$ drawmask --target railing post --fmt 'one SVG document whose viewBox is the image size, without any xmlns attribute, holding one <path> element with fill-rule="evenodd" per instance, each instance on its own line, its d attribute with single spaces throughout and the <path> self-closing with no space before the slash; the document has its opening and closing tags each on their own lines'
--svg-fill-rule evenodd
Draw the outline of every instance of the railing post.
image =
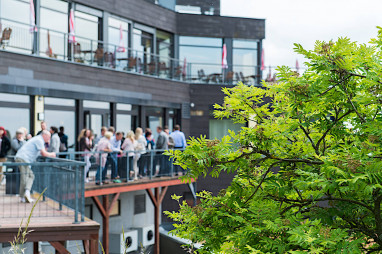
<svg viewBox="0 0 382 254">
<path fill-rule="evenodd" d="M 78 211 L 79 207 L 78 198 L 78 193 L 79 177 L 79 167 L 77 166 L 75 166 L 75 213 L 74 224 L 78 224 Z"/>
<path fill-rule="evenodd" d="M 102 164 L 103 159 L 102 156 L 103 155 L 101 151 L 97 153 L 99 153 L 99 183 L 101 186 L 103 182 L 101 181 L 103 181 L 102 176 L 103 172 L 101 171 L 103 171 Z M 97 179 L 96 180 L 97 182 Z"/>
<path fill-rule="evenodd" d="M 126 153 L 126 182 L 129 182 L 130 180 L 130 170 L 129 163 L 128 150 Z"/>
<path fill-rule="evenodd" d="M 85 181 L 83 180 L 85 176 L 83 175 L 81 175 L 86 173 L 83 171 L 85 170 L 81 170 L 82 174 L 81 174 L 80 179 L 82 179 L 81 182 L 81 189 L 80 193 L 81 197 L 81 222 L 84 222 L 85 204 L 85 199 L 84 195 L 85 187 Z"/>
<path fill-rule="evenodd" d="M 64 44 L 63 42 L 64 49 L 63 56 L 63 60 L 66 61 L 66 53 L 67 55 L 66 50 L 66 33 L 64 33 Z"/>
<path fill-rule="evenodd" d="M 153 166 L 154 162 L 154 157 L 153 159 L 154 155 L 154 151 L 152 150 L 150 150 L 150 156 L 151 154 L 150 159 L 150 163 L 151 161 L 150 166 L 150 172 L 149 179 L 152 179 L 153 171 L 154 168 L 155 170 L 154 164 Z"/>
</svg>

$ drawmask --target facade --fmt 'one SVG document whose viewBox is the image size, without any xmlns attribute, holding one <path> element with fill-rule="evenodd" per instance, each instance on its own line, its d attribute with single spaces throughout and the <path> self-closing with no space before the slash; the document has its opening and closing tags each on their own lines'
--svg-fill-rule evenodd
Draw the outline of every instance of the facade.
<svg viewBox="0 0 382 254">
<path fill-rule="evenodd" d="M 154 130 L 159 125 L 168 125 L 171 130 L 175 124 L 180 124 L 186 136 L 198 136 L 219 137 L 228 128 L 236 128 L 229 122 L 217 123 L 212 118 L 210 112 L 214 103 L 222 102 L 221 87 L 234 85 L 238 80 L 253 86 L 259 84 L 262 76 L 260 68 L 262 41 L 265 37 L 265 19 L 236 18 L 220 16 L 220 0 L 203 1 L 195 0 L 74 0 L 0 0 L 0 126 L 4 126 L 13 137 L 18 127 L 26 127 L 33 135 L 39 131 L 41 121 L 46 121 L 49 126 L 64 126 L 69 139 L 69 146 L 76 147 L 76 138 L 82 128 L 92 129 L 95 135 L 99 135 L 101 126 L 114 126 L 116 130 L 125 132 L 140 127 Z M 144 216 L 152 213 L 154 209 L 146 192 L 140 191 L 119 196 L 121 212 L 110 220 L 112 230 L 117 232 L 122 224 L 126 227 L 141 227 L 153 223 L 153 219 Z M 86 202 L 87 216 L 99 221 L 101 217 L 90 197 Z M 134 214 L 133 200 L 143 194 L 146 210 L 141 214 Z M 224 64 L 222 64 L 223 48 L 227 49 Z M 168 200 L 171 190 L 171 186 L 163 200 Z"/>
</svg>

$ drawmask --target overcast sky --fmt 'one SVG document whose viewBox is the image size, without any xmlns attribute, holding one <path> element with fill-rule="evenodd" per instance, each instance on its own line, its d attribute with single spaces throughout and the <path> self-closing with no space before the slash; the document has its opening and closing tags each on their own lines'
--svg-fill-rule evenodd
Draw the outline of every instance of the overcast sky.
<svg viewBox="0 0 382 254">
<path fill-rule="evenodd" d="M 360 43 L 366 43 L 378 35 L 376 26 L 382 26 L 382 0 L 274 0 L 221 0 L 221 15 L 256 18 L 262 18 L 266 19 L 265 23 L 266 37 L 263 42 L 263 46 L 265 54 L 265 65 L 270 66 L 287 65 L 295 68 L 297 58 L 301 68 L 303 64 L 303 58 L 294 53 L 293 48 L 293 43 L 298 43 L 307 49 L 312 49 L 316 40 L 324 40 L 326 41 L 340 37 L 348 37 Z"/>
</svg>

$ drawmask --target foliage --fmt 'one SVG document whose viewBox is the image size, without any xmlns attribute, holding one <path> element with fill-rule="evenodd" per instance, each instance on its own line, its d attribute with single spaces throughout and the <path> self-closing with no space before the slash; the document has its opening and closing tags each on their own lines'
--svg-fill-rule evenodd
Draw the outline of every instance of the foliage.
<svg viewBox="0 0 382 254">
<path fill-rule="evenodd" d="M 209 140 L 204 137 L 189 139 L 189 145 L 183 153 L 177 151 L 169 152 L 183 168 L 190 168 L 188 177 L 200 177 L 209 174 L 217 178 L 221 172 L 235 172 L 236 176 L 229 187 L 215 196 L 207 192 L 198 193 L 201 203 L 192 208 L 175 196 L 181 206 L 179 211 L 166 214 L 176 222 L 174 234 L 204 244 L 199 253 L 382 253 L 382 221 L 381 212 L 382 190 L 382 153 L 381 149 L 382 133 L 381 95 L 382 73 L 382 28 L 379 35 L 368 44 L 359 45 L 345 37 L 331 42 L 317 41 L 313 50 L 304 50 L 301 45 L 295 44 L 295 51 L 307 59 L 305 72 L 301 75 L 284 66 L 278 68 L 279 83 L 270 86 L 264 83 L 265 88 L 251 87 L 240 84 L 230 89 L 224 88 L 225 100 L 223 105 L 215 105 L 215 116 L 219 119 L 228 118 L 238 123 L 249 123 L 248 127 L 243 127 L 239 133 L 231 132 L 221 140 Z"/>
</svg>

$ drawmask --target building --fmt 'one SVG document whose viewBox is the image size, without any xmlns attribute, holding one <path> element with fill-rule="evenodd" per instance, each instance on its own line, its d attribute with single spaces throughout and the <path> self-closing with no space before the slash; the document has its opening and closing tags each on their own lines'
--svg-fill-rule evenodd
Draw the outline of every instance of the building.
<svg viewBox="0 0 382 254">
<path fill-rule="evenodd" d="M 91 128 L 97 136 L 102 126 L 115 126 L 117 130 L 126 132 L 137 127 L 154 129 L 159 125 L 167 125 L 171 128 L 179 123 L 187 136 L 199 136 L 218 137 L 232 125 L 229 121 L 217 122 L 211 116 L 210 112 L 214 103 L 222 101 L 221 87 L 233 85 L 239 80 L 252 85 L 259 84 L 262 76 L 260 68 L 262 43 L 265 36 L 265 19 L 238 18 L 220 16 L 220 0 L 214 0 L 118 0 L 0 0 L 0 107 L 1 115 L 0 126 L 4 126 L 13 136 L 19 127 L 24 126 L 33 134 L 40 130 L 40 122 L 44 120 L 50 126 L 64 126 L 69 139 L 69 145 L 75 145 L 76 138 L 82 128 Z M 101 214 L 94 212 L 96 205 L 88 198 L 87 216 L 98 220 Z M 123 194 L 119 200 L 133 200 L 135 195 Z M 118 227 L 122 218 L 115 217 L 113 223 Z M 223 50 L 226 55 L 222 64 Z M 127 204 L 122 202 L 120 208 Z"/>
</svg>

